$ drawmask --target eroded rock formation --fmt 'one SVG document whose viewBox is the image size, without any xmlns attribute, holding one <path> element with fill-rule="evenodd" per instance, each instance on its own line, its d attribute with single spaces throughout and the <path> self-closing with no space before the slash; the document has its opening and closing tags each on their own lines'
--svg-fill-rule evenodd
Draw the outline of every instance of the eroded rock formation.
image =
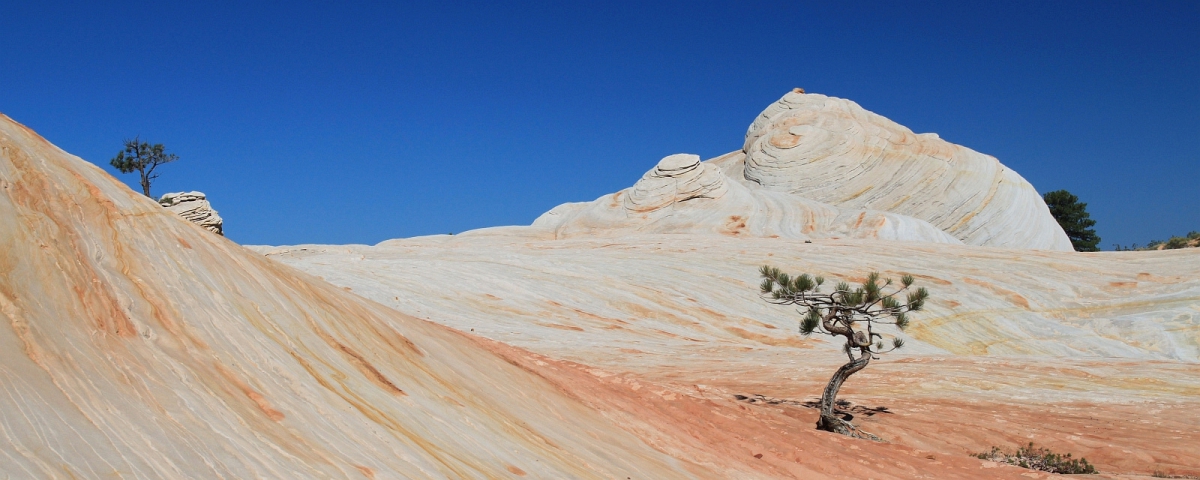
<svg viewBox="0 0 1200 480">
<path fill-rule="evenodd" d="M 195 191 L 191 192 L 167 193 L 160 198 L 159 203 L 168 210 L 212 232 L 223 236 L 223 220 L 207 200 L 204 193 Z"/>
<path fill-rule="evenodd" d="M 749 128 L 743 145 L 745 178 L 774 191 L 783 191 L 844 208 L 884 210 L 925 220 L 970 245 L 996 246 L 1071 251 L 1071 244 L 1032 185 L 994 158 L 940 139 L 936 134 L 918 134 L 884 117 L 865 110 L 852 101 L 820 95 L 790 92 L 762 112 Z"/>
<path fill-rule="evenodd" d="M 522 364 L 551 378 L 564 378 L 564 364 L 579 365 L 605 384 L 588 397 L 650 414 L 637 420 L 661 429 L 660 446 L 683 438 L 703 438 L 704 447 L 690 451 L 704 462 L 723 463 L 748 454 L 775 469 L 767 476 L 863 478 L 976 478 L 1037 475 L 995 464 L 955 465 L 967 453 L 1033 442 L 1090 459 L 1103 473 L 1163 471 L 1184 475 L 1200 475 L 1200 462 L 1190 453 L 1200 447 L 1200 404 L 1190 392 L 1200 391 L 1200 278 L 1200 257 L 1183 251 L 1076 254 L 1030 185 L 995 160 L 928 135 L 916 135 L 847 101 L 793 93 L 768 109 L 747 138 L 746 148 L 699 164 L 694 156 L 667 157 L 632 187 L 590 202 L 563 204 L 540 216 L 531 227 L 497 227 L 444 236 L 389 240 L 375 246 L 260 247 L 267 256 L 315 274 L 388 306 L 542 354 Z M 845 357 L 823 339 L 797 336 L 798 312 L 770 306 L 757 298 L 757 266 L 768 264 L 857 283 L 875 269 L 892 278 L 911 273 L 933 298 L 905 333 L 906 351 L 855 377 L 845 410 L 862 428 L 892 441 L 886 448 L 865 441 L 850 448 L 809 436 L 817 414 L 805 409 Z M 895 468 L 865 469 L 847 460 L 862 451 Z M 918 444 L 912 455 L 929 463 L 917 466 L 893 455 Z M 837 467 L 822 471 L 813 458 L 835 458 Z M 724 410 L 728 398 L 741 402 L 738 410 Z M 1171 413 L 1136 422 L 1147 413 Z M 757 421 L 770 418 L 767 433 Z"/>
<path fill-rule="evenodd" d="M 807 239 L 830 238 L 862 238 L 1072 251 L 1069 241 L 1034 188 L 1020 176 L 991 157 L 941 140 L 934 134 L 919 135 L 852 102 L 796 90 L 769 106 L 750 127 L 742 150 L 701 163 L 696 155 L 669 155 L 630 188 L 591 202 L 560 205 L 535 221 L 534 226 L 553 228 L 561 238 L 584 236 L 621 236 L 633 233 L 715 233 L 731 235 Z"/>
<path fill-rule="evenodd" d="M 672 206 L 677 203 L 695 199 L 720 199 L 727 191 L 724 178 L 719 169 L 701 162 L 699 156 L 686 154 L 676 154 L 664 158 L 640 179 L 624 197 L 624 208 L 632 214 L 651 212 Z"/>
</svg>

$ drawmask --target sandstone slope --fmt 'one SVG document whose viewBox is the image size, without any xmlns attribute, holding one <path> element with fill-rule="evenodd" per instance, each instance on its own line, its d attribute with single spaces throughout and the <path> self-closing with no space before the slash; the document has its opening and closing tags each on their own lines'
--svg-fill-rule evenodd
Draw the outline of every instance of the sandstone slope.
<svg viewBox="0 0 1200 480">
<path fill-rule="evenodd" d="M 762 452 L 812 468 L 825 464 L 818 453 L 842 445 L 812 429 L 817 415 L 803 403 L 814 400 L 845 356 L 822 337 L 799 337 L 795 310 L 769 305 L 757 298 L 757 267 L 763 263 L 855 282 L 874 269 L 895 277 L 908 272 L 932 291 L 932 301 L 904 335 L 911 344 L 851 378 L 844 391 L 865 429 L 885 436 L 891 445 L 853 444 L 888 466 L 900 452 L 928 463 L 892 473 L 903 478 L 980 478 L 983 470 L 959 475 L 936 470 L 996 445 L 1014 447 L 1030 441 L 1090 459 L 1106 472 L 1200 474 L 1200 461 L 1191 453 L 1200 447 L 1200 278 L 1200 258 L 1191 251 L 1074 253 L 864 240 L 791 240 L 703 234 L 646 235 L 595 239 L 555 239 L 551 229 L 507 226 L 455 235 L 393 240 L 374 246 L 328 246 L 256 247 L 265 254 L 403 312 L 541 354 L 526 364 L 550 378 L 574 371 L 564 382 L 579 382 L 578 376 L 599 378 L 608 388 L 588 396 L 597 408 L 621 411 L 655 427 L 641 434 L 663 445 L 703 430 L 707 443 L 721 445 L 723 462 Z M 834 468 L 824 473 L 845 478 L 883 477 Z M 738 399 L 737 395 L 770 397 L 756 403 Z M 721 434 L 737 438 L 721 444 Z"/>
<path fill-rule="evenodd" d="M 97 168 L 58 149 L 20 125 L 0 115 L 0 321 L 0 475 L 9 478 L 444 478 L 563 477 L 660 478 L 738 476 L 739 465 L 698 466 L 662 453 L 543 378 L 526 371 L 469 336 L 395 312 L 265 258 L 190 223 L 132 191 Z"/>
</svg>

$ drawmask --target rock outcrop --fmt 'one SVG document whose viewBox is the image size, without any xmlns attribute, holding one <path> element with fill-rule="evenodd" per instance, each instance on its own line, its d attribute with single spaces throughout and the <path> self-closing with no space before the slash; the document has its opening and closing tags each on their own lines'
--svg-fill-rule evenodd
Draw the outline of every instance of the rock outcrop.
<svg viewBox="0 0 1200 480">
<path fill-rule="evenodd" d="M 686 154 L 676 154 L 664 158 L 638 181 L 624 198 L 624 206 L 627 211 L 634 214 L 657 211 L 675 204 L 695 199 L 719 199 L 727 193 L 724 177 L 718 168 L 700 162 L 699 156 Z"/>
<path fill-rule="evenodd" d="M 762 112 L 749 128 L 743 145 L 745 178 L 771 190 L 786 192 L 844 208 L 882 210 L 925 220 L 970 245 L 1072 251 L 1071 244 L 1032 185 L 994 158 L 940 139 L 936 134 L 918 134 L 884 117 L 865 110 L 852 101 L 820 95 L 790 92 Z"/>
<path fill-rule="evenodd" d="M 558 206 L 535 220 L 532 226 L 552 229 L 557 238 L 604 237 L 620 237 L 633 234 L 664 233 L 672 234 L 703 233 L 742 237 L 776 237 L 798 239 L 857 238 L 961 244 L 959 240 L 921 220 L 883 211 L 845 209 L 781 192 L 769 191 L 731 179 L 722 169 L 719 161 L 699 162 L 699 156 L 682 154 L 666 157 L 631 188 L 589 203 L 571 203 Z"/>
<path fill-rule="evenodd" d="M 1071 244 L 1036 191 L 1028 182 L 993 158 L 944 141 L 933 134 L 918 135 L 847 100 L 796 91 L 768 107 L 750 127 L 742 150 L 701 163 L 698 156 L 681 154 L 666 157 L 632 187 L 590 202 L 560 205 L 536 220 L 533 225 L 553 229 L 560 238 L 587 236 L 617 237 L 634 233 L 713 233 L 729 235 L 804 239 L 861 238 L 1071 251 Z"/>
<path fill-rule="evenodd" d="M 194 191 L 192 192 L 170 193 L 163 195 L 158 202 L 168 210 L 212 232 L 223 236 L 223 220 L 208 202 L 204 193 Z"/>
</svg>

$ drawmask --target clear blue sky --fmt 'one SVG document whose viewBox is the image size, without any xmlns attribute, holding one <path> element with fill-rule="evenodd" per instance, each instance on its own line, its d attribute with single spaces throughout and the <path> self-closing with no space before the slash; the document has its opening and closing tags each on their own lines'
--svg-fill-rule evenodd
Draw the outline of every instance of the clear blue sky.
<svg viewBox="0 0 1200 480">
<path fill-rule="evenodd" d="M 528 222 L 561 202 L 586 201 L 629 186 L 666 154 L 689 152 L 707 158 L 740 148 L 745 129 L 761 110 L 792 87 L 847 98 L 911 128 L 996 156 L 1044 192 L 1065 187 L 1087 202 L 1105 249 L 1200 229 L 1200 2 L 1021 2 L 869 3 L 833 8 L 838 2 L 521 3 L 386 2 L 364 7 L 352 2 L 23 2 L 0 6 L 0 111 L 31 127 L 62 148 L 106 168 L 126 136 L 163 143 L 183 160 L 164 167 L 154 191 L 206 191 L 225 220 L 228 237 L 243 244 L 374 243 L 385 239 Z"/>
</svg>

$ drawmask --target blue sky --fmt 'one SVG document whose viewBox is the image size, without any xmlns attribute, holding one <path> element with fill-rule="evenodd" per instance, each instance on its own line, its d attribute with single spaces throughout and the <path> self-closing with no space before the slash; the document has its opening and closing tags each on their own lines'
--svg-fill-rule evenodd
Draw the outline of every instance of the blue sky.
<svg viewBox="0 0 1200 480">
<path fill-rule="evenodd" d="M 666 154 L 688 152 L 707 158 L 740 148 L 746 127 L 763 108 L 794 87 L 849 99 L 909 127 L 996 156 L 1044 192 L 1065 187 L 1086 201 L 1105 249 L 1200 230 L 1200 2 L 1029 2 L 866 3 L 833 7 L 830 2 L 579 2 L 545 3 L 385 2 L 370 7 L 346 2 L 7 2 L 0 10 L 0 111 L 34 129 L 59 146 L 105 168 L 126 136 L 163 143 L 183 160 L 164 167 L 154 191 L 204 190 L 225 219 L 227 236 L 245 244 L 358 243 L 499 225 L 526 224 L 560 202 L 586 201 L 629 186 Z"/>
</svg>

